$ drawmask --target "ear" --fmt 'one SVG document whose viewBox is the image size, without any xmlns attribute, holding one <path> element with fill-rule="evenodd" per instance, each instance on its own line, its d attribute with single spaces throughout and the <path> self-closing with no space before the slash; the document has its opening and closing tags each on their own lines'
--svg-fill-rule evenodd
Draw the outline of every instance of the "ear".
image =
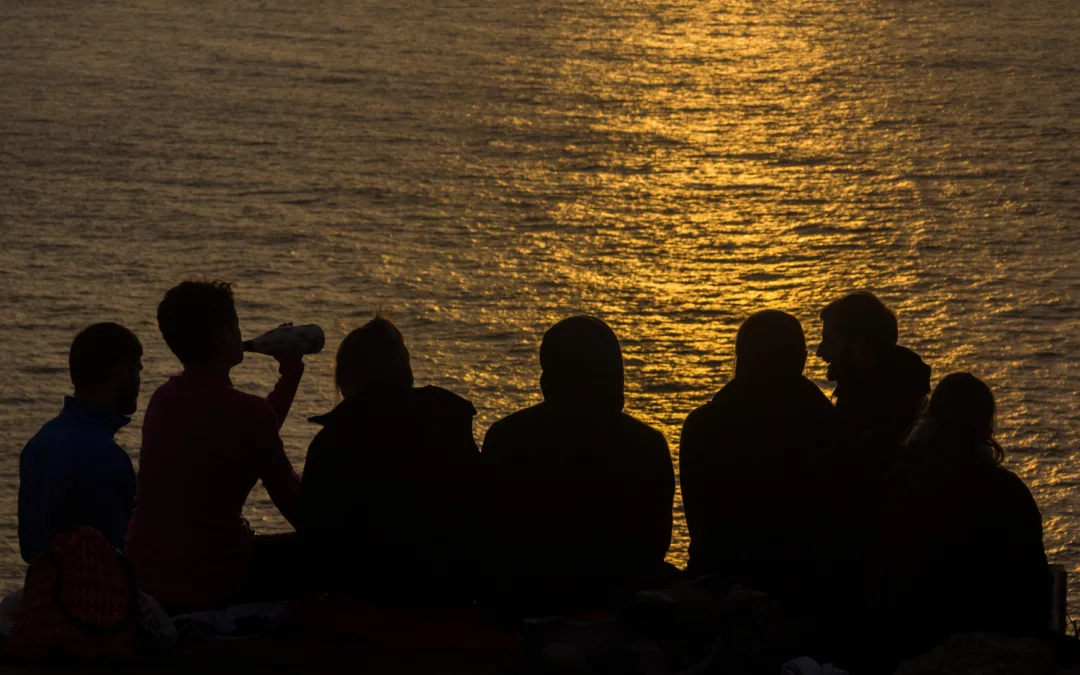
<svg viewBox="0 0 1080 675">
<path fill-rule="evenodd" d="M 131 374 L 131 366 L 126 359 L 118 359 L 114 364 L 111 370 L 110 377 L 110 383 L 122 382 L 129 378 Z"/>
<path fill-rule="evenodd" d="M 873 366 L 877 360 L 876 354 L 864 338 L 858 337 L 852 339 L 848 342 L 850 353 L 855 364 L 862 368 L 868 368 Z"/>
<path fill-rule="evenodd" d="M 801 356 L 799 363 L 799 370 L 800 376 L 805 370 L 806 363 L 808 356 L 808 352 L 804 349 Z"/>
<path fill-rule="evenodd" d="M 215 345 L 220 348 L 230 346 L 238 332 L 234 327 L 228 324 L 221 324 L 215 332 L 214 337 Z"/>
</svg>

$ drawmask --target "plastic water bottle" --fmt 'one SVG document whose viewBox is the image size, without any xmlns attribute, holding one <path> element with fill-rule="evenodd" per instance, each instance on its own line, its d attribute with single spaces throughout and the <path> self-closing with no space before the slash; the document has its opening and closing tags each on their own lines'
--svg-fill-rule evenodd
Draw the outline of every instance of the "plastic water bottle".
<svg viewBox="0 0 1080 675">
<path fill-rule="evenodd" d="M 313 324 L 296 326 L 286 324 L 265 333 L 258 337 L 244 342 L 243 346 L 245 351 L 271 355 L 294 348 L 303 355 L 319 353 L 325 345 L 325 336 L 321 327 Z"/>
</svg>

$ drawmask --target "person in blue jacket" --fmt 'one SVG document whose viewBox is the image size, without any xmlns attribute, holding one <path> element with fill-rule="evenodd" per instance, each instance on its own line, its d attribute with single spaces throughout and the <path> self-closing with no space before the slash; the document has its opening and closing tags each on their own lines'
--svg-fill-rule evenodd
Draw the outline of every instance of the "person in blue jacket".
<svg viewBox="0 0 1080 675">
<path fill-rule="evenodd" d="M 140 382 L 142 345 L 131 331 L 115 323 L 97 323 L 83 330 L 74 340 L 69 353 L 69 367 L 75 395 L 65 397 L 63 408 L 58 416 L 46 423 L 26 445 L 20 457 L 20 480 L 18 510 L 18 531 L 22 558 L 29 563 L 50 547 L 53 536 L 83 524 L 98 530 L 118 549 L 122 549 L 126 530 L 134 505 L 136 478 L 130 457 L 114 440 L 115 432 L 130 422 L 130 415 L 136 411 Z"/>
</svg>

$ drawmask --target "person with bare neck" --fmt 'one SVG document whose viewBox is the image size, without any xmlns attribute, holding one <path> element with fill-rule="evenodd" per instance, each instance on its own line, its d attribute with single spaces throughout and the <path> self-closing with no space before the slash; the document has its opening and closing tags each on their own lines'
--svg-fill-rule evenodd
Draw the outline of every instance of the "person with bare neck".
<svg viewBox="0 0 1080 675">
<path fill-rule="evenodd" d="M 75 395 L 65 397 L 62 413 L 45 425 L 27 444 L 20 457 L 20 482 L 18 504 L 18 529 L 21 555 L 28 564 L 50 547 L 53 537 L 78 525 L 88 526 L 100 531 L 114 547 L 123 548 L 125 531 L 132 512 L 135 493 L 135 473 L 128 454 L 113 440 L 116 432 L 128 423 L 137 408 L 140 380 L 142 345 L 131 331 L 115 323 L 97 323 L 78 333 L 70 349 L 69 366 Z"/>
<path fill-rule="evenodd" d="M 165 341 L 184 366 L 183 373 L 171 378 L 154 392 L 146 411 L 135 507 L 126 547 L 143 589 L 170 610 L 205 609 L 243 602 L 284 599 L 299 554 L 296 534 L 256 536 L 241 511 L 250 491 L 260 479 L 280 512 L 290 524 L 296 520 L 300 481 L 279 439 L 279 429 L 287 416 L 305 366 L 299 354 L 276 354 L 281 378 L 266 399 L 236 390 L 230 379 L 230 371 L 244 360 L 243 343 L 231 288 L 227 283 L 187 281 L 168 291 L 158 308 L 158 323 Z"/>
</svg>

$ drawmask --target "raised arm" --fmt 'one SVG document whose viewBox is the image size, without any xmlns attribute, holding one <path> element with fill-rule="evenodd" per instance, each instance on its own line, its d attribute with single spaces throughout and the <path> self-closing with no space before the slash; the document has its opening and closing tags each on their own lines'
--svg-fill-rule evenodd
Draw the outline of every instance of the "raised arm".
<svg viewBox="0 0 1080 675">
<path fill-rule="evenodd" d="M 255 434 L 259 476 L 273 503 L 292 526 L 297 527 L 300 479 L 285 452 L 278 430 L 280 424 L 275 412 L 268 407 L 257 419 Z"/>
<path fill-rule="evenodd" d="M 277 428 L 280 429 L 287 417 L 289 412 L 305 369 L 305 365 L 300 354 L 296 353 L 283 353 L 274 356 L 279 364 L 279 379 L 273 390 L 266 398 L 277 418 Z"/>
</svg>

